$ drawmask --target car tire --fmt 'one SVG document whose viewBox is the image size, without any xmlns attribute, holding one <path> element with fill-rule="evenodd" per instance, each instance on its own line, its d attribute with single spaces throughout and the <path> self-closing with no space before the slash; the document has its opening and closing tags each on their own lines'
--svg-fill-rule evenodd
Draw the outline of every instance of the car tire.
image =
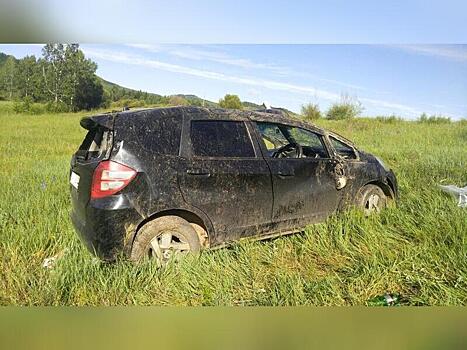
<svg viewBox="0 0 467 350">
<path fill-rule="evenodd" d="M 366 216 L 370 215 L 374 213 L 378 213 L 387 206 L 387 198 L 383 191 L 379 186 L 370 184 L 364 186 L 360 189 L 358 194 L 356 198 L 356 207 L 362 209 Z"/>
<path fill-rule="evenodd" d="M 172 259 L 178 260 L 184 255 L 191 253 L 196 253 L 200 251 L 201 247 L 199 239 L 195 229 L 191 226 L 189 222 L 178 216 L 163 216 L 150 221 L 143 225 L 138 231 L 131 250 L 130 259 L 136 262 L 140 262 L 148 258 L 154 258 L 159 265 L 165 265 Z"/>
</svg>

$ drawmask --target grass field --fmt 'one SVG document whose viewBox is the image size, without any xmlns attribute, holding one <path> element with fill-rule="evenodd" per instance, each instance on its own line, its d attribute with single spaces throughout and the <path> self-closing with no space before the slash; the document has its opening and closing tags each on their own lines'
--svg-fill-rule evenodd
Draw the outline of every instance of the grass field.
<svg viewBox="0 0 467 350">
<path fill-rule="evenodd" d="M 7 305 L 358 305 L 376 305 L 375 298 L 386 293 L 398 294 L 400 305 L 465 305 L 467 300 L 467 261 L 466 257 L 467 209 L 458 208 L 455 201 L 436 188 L 439 183 L 463 185 L 467 184 L 467 122 L 437 124 L 402 122 L 387 123 L 363 119 L 346 122 L 322 121 L 318 123 L 355 141 L 358 146 L 383 158 L 395 171 L 399 180 L 401 200 L 398 207 L 385 210 L 381 215 L 365 219 L 356 212 L 331 218 L 324 224 L 309 226 L 305 233 L 261 242 L 243 242 L 227 249 L 207 252 L 161 270 L 150 264 L 136 266 L 124 261 L 105 266 L 92 258 L 79 241 L 69 220 L 70 205 L 68 189 L 69 158 L 83 138 L 84 133 L 78 124 L 83 114 L 65 114 L 32 116 L 9 113 L 5 107 L 0 115 L 0 305 Z M 42 267 L 43 259 L 59 253 L 64 255 L 51 270 Z"/>
</svg>

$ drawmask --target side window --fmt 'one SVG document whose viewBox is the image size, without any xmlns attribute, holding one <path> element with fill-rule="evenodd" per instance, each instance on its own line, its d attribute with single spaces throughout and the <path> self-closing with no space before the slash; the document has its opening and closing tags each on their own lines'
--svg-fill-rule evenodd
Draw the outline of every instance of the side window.
<svg viewBox="0 0 467 350">
<path fill-rule="evenodd" d="M 125 138 L 125 142 L 136 149 L 141 148 L 153 154 L 172 155 L 178 155 L 179 153 L 182 121 L 180 116 L 134 116 L 134 122 L 125 132 L 131 137 Z"/>
<path fill-rule="evenodd" d="M 261 122 L 258 122 L 257 125 L 261 135 L 263 141 L 268 151 L 274 150 L 279 148 L 289 143 L 289 142 L 283 133 L 280 129 L 278 124 Z"/>
<path fill-rule="evenodd" d="M 336 153 L 345 159 L 357 159 L 357 155 L 352 147 L 342 142 L 331 136 L 330 137 L 330 141 L 336 152 Z"/>
<path fill-rule="evenodd" d="M 270 157 L 277 157 L 277 150 L 283 146 L 293 143 L 297 143 L 301 145 L 303 149 L 303 157 L 312 158 L 328 158 L 329 156 L 321 136 L 310 131 L 296 127 L 280 124 L 265 122 L 256 122 L 259 132 Z M 281 158 L 288 158 L 287 154 L 283 154 Z M 295 152 L 292 152 L 292 157 L 294 156 Z"/>
<path fill-rule="evenodd" d="M 203 157 L 255 157 L 253 146 L 244 122 L 230 121 L 195 120 L 191 122 L 191 136 L 193 155 Z"/>
<path fill-rule="evenodd" d="M 78 151 L 77 152 L 77 156 L 86 159 L 98 159 L 106 152 L 109 145 L 110 131 L 102 128 L 94 128 L 89 130 Z"/>
<path fill-rule="evenodd" d="M 318 158 L 329 158 L 329 156 L 325 146 L 323 142 L 322 136 L 301 128 L 291 127 L 289 130 L 291 137 L 296 143 L 300 144 L 303 148 L 303 152 L 305 157 Z"/>
</svg>

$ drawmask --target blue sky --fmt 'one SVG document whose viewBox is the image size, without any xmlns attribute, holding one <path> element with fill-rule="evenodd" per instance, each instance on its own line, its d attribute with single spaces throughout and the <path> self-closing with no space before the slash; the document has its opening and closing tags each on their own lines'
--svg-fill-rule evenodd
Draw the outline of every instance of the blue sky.
<svg viewBox="0 0 467 350">
<path fill-rule="evenodd" d="M 76 42 L 87 42 L 202 43 L 424 43 L 467 43 L 467 2 L 463 0 L 392 0 L 386 1 L 364 0 L 235 0 L 134 0 L 130 2 L 123 0 L 36 0 L 44 14 L 48 16 L 47 27 L 55 25 L 62 29 L 54 31 L 58 37 L 66 31 L 68 37 L 73 36 Z"/>
<path fill-rule="evenodd" d="M 408 119 L 416 118 L 423 112 L 448 116 L 454 119 L 467 118 L 467 45 L 211 45 L 151 44 L 119 45 L 109 44 L 83 44 L 82 48 L 86 55 L 98 63 L 98 74 L 105 79 L 127 87 L 167 95 L 180 93 L 193 94 L 215 101 L 227 93 L 237 94 L 243 100 L 285 107 L 298 112 L 303 103 L 318 103 L 323 111 L 345 94 L 358 98 L 365 108 L 364 115 L 396 114 Z M 0 51 L 20 57 L 29 54 L 40 56 L 41 45 L 0 45 Z"/>
</svg>

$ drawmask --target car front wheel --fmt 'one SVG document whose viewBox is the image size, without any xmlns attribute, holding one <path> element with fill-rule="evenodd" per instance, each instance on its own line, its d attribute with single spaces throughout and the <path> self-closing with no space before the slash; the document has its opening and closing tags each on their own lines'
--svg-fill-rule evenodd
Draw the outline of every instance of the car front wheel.
<svg viewBox="0 0 467 350">
<path fill-rule="evenodd" d="M 374 213 L 378 213 L 387 206 L 387 198 L 382 189 L 375 185 L 369 184 L 361 188 L 357 196 L 356 201 L 356 206 L 363 210 L 364 214 L 368 216 Z"/>
</svg>

